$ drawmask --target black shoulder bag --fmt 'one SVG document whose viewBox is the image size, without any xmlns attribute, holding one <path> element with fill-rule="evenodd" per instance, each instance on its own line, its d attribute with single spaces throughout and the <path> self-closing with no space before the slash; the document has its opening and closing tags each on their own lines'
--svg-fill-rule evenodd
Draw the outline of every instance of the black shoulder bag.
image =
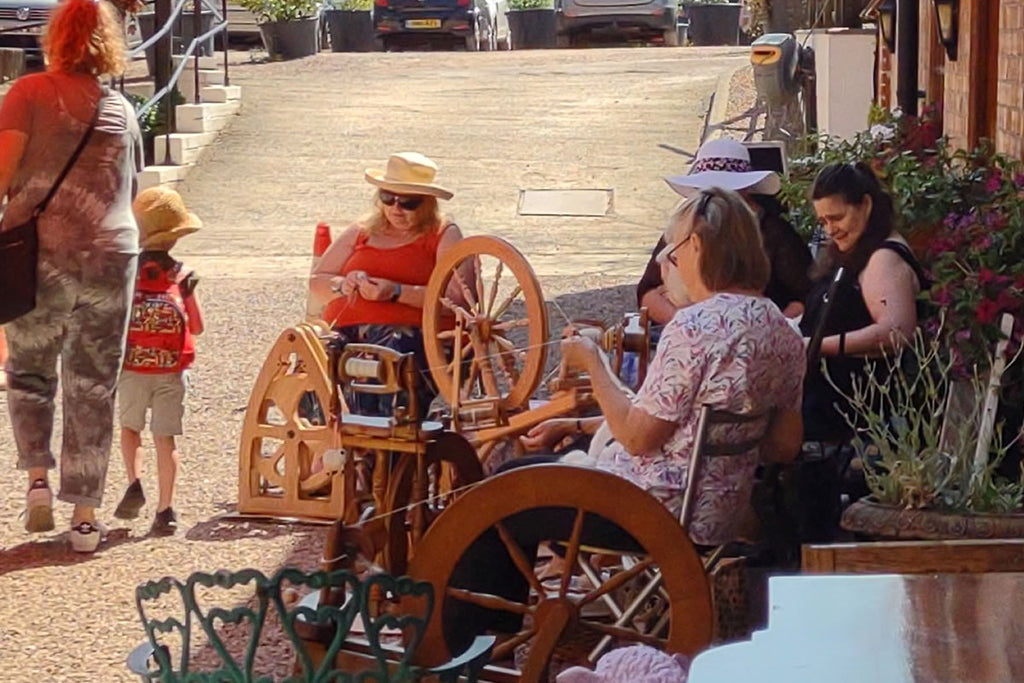
<svg viewBox="0 0 1024 683">
<path fill-rule="evenodd" d="M 102 100 L 105 95 L 101 94 L 101 98 L 89 127 L 71 157 L 46 196 L 33 211 L 28 221 L 11 229 L 0 232 L 0 324 L 8 323 L 35 309 L 38 280 L 38 256 L 39 250 L 38 221 L 90 139 L 98 120 Z"/>
</svg>

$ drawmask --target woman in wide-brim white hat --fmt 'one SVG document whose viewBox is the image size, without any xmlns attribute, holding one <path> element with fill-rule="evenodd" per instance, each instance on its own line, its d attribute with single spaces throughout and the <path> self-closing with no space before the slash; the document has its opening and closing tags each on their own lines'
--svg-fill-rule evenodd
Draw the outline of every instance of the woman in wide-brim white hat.
<svg viewBox="0 0 1024 683">
<path fill-rule="evenodd" d="M 717 139 L 703 143 L 688 174 L 666 177 L 666 181 L 675 192 L 685 198 L 699 194 L 701 190 L 717 187 L 736 191 L 744 198 L 759 220 L 763 244 L 771 265 L 771 276 L 764 294 L 789 316 L 794 317 L 802 313 L 804 297 L 810 289 L 809 270 L 813 261 L 808 247 L 784 217 L 785 209 L 775 196 L 781 188 L 780 178 L 774 171 L 754 169 L 748 150 L 742 143 L 728 139 Z M 688 304 L 687 300 L 670 297 L 662 275 L 662 270 L 655 257 L 665 247 L 663 237 L 657 244 L 637 289 L 638 304 L 647 308 L 655 323 L 663 324 L 672 318 L 679 308 Z"/>
<path fill-rule="evenodd" d="M 389 345 L 405 352 L 414 352 L 423 372 L 423 385 L 430 385 L 420 330 L 427 283 L 439 258 L 463 237 L 461 231 L 440 209 L 439 200 L 450 200 L 454 193 L 436 182 L 438 167 L 431 159 L 415 151 L 391 154 L 384 169 L 365 169 L 364 179 L 375 187 L 373 210 L 367 216 L 345 228 L 322 257 L 311 276 L 310 287 L 313 294 L 325 307 L 322 318 L 351 341 Z"/>
</svg>

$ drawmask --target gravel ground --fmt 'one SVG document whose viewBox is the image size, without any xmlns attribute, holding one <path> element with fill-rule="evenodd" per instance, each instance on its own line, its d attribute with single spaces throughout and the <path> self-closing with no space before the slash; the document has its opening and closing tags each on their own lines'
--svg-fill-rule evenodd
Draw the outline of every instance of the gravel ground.
<svg viewBox="0 0 1024 683">
<path fill-rule="evenodd" d="M 206 229 L 182 242 L 179 255 L 200 272 L 207 331 L 199 341 L 176 508 L 183 528 L 175 538 L 156 539 L 145 536 L 155 509 L 152 500 L 136 523 L 117 523 L 108 543 L 94 557 L 70 554 L 63 532 L 32 538 L 20 526 L 25 481 L 13 466 L 15 454 L 4 394 L 0 393 L 0 447 L 11 463 L 0 476 L 6 495 L 0 501 L 0 630 L 0 678 L 11 683 L 47 681 L 130 681 L 123 658 L 144 637 L 133 604 L 133 585 L 166 574 L 183 577 L 193 571 L 252 566 L 269 572 L 286 563 L 313 569 L 321 550 L 321 528 L 220 522 L 215 516 L 231 509 L 236 499 L 239 430 L 250 390 L 268 349 L 283 327 L 300 318 L 313 226 L 326 217 L 336 228 L 363 211 L 370 196 L 361 171 L 399 149 L 423 149 L 441 163 L 443 180 L 459 191 L 451 206 L 465 232 L 504 235 L 524 252 L 543 284 L 553 330 L 561 329 L 562 314 L 613 321 L 635 306 L 632 290 L 674 199 L 659 178 L 686 168 L 679 157 L 657 146 L 663 143 L 694 149 L 707 100 L 720 74 L 732 72 L 747 57 L 744 49 L 651 48 L 483 53 L 326 54 L 294 63 L 254 64 L 237 54 L 231 81 L 243 87 L 243 111 L 181 188 L 192 209 L 205 220 Z M 615 189 L 614 213 L 607 218 L 517 217 L 518 188 L 606 187 Z M 110 520 L 125 483 L 116 441 L 100 517 Z M 155 499 L 155 470 L 150 459 L 142 481 Z M 58 532 L 65 531 L 69 507 L 57 506 Z M 281 665 L 288 660 L 277 650 L 263 655 Z"/>
</svg>

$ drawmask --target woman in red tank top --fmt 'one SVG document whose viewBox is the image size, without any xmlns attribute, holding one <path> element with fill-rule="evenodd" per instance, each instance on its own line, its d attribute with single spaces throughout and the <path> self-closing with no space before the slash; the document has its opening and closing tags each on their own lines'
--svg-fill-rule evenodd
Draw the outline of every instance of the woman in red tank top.
<svg viewBox="0 0 1024 683">
<path fill-rule="evenodd" d="M 421 153 L 393 153 L 384 170 L 366 169 L 365 179 L 377 188 L 373 212 L 364 219 L 349 226 L 338 236 L 323 256 L 310 278 L 311 293 L 326 305 L 323 318 L 348 340 L 384 345 L 403 352 L 413 352 L 424 380 L 421 384 L 433 391 L 424 353 L 421 331 L 422 311 L 427 284 L 439 257 L 462 238 L 459 228 L 446 220 L 439 208 L 438 199 L 450 199 L 454 193 L 434 183 L 437 165 Z M 424 411 L 429 403 L 421 401 Z"/>
</svg>

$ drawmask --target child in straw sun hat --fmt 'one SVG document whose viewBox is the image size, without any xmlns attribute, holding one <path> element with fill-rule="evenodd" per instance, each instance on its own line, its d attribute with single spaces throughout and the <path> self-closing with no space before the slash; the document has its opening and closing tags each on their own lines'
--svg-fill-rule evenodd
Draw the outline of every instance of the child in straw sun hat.
<svg viewBox="0 0 1024 683">
<path fill-rule="evenodd" d="M 141 252 L 128 333 L 126 356 L 118 388 L 122 452 L 129 485 L 114 514 L 121 519 L 135 519 L 145 502 L 140 479 L 143 452 L 140 434 L 145 427 L 147 408 L 150 412 L 150 427 L 157 455 L 159 498 L 151 534 L 168 535 L 176 532 L 177 520 L 172 506 L 179 459 L 175 438 L 183 432 L 184 401 L 188 383 L 188 370 L 195 357 L 194 336 L 203 332 L 201 307 L 195 293 L 197 277 L 169 253 L 179 239 L 200 229 L 202 222 L 186 209 L 181 196 L 174 190 L 158 186 L 140 192 L 132 206 L 140 231 Z"/>
</svg>

